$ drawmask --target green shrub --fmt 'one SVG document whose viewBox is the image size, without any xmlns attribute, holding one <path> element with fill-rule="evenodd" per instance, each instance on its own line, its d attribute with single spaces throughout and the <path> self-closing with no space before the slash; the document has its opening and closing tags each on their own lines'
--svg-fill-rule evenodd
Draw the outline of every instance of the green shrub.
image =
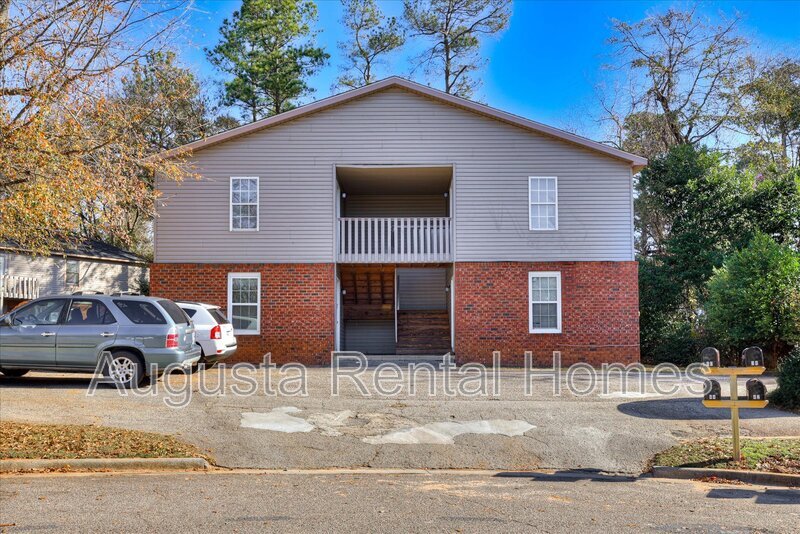
<svg viewBox="0 0 800 534">
<path fill-rule="evenodd" d="M 785 357 L 781 361 L 778 368 L 778 389 L 772 393 L 770 400 L 781 407 L 789 409 L 800 409 L 800 346 L 797 346 Z"/>
<path fill-rule="evenodd" d="M 787 245 L 780 245 L 767 235 L 757 234 L 746 247 L 727 258 L 722 268 L 716 270 L 708 285 L 708 299 L 706 303 L 707 327 L 711 337 L 721 349 L 732 348 L 738 350 L 742 347 L 754 345 L 762 346 L 776 359 L 786 354 L 793 345 L 800 344 L 800 254 Z"/>
</svg>

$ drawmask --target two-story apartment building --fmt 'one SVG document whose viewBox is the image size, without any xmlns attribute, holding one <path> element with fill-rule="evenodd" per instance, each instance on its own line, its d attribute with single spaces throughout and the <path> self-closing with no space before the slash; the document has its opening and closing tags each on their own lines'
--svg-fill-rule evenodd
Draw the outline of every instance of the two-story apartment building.
<svg viewBox="0 0 800 534">
<path fill-rule="evenodd" d="M 532 351 L 537 361 L 547 364 L 553 350 L 561 350 L 563 362 L 631 362 L 639 360 L 637 267 L 633 250 L 632 177 L 647 160 L 563 131 L 398 78 L 391 78 L 180 147 L 160 157 L 184 156 L 199 175 L 199 180 L 161 181 L 151 280 L 153 295 L 215 303 L 226 308 L 240 340 L 238 358 L 256 362 L 268 351 L 276 362 L 328 363 L 333 350 L 353 350 L 371 354 L 442 354 L 451 349 L 459 362 L 491 362 L 492 351 L 501 350 L 504 364 L 521 364 L 525 351 Z"/>
</svg>

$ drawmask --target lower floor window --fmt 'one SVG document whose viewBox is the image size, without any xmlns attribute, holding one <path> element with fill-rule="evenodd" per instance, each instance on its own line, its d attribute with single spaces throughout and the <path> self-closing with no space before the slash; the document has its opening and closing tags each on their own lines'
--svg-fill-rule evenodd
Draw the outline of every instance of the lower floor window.
<svg viewBox="0 0 800 534">
<path fill-rule="evenodd" d="M 530 333 L 561 333 L 561 276 L 559 272 L 529 272 L 529 325 Z"/>
<path fill-rule="evenodd" d="M 260 330 L 260 273 L 230 273 L 228 281 L 228 318 L 233 325 L 235 334 L 258 334 Z"/>
</svg>

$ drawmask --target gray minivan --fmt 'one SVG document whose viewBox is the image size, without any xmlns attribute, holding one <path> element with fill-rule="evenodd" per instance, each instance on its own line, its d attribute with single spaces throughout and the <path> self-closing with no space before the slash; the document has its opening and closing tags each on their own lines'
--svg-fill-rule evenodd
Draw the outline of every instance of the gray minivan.
<svg viewBox="0 0 800 534">
<path fill-rule="evenodd" d="M 54 296 L 35 299 L 0 318 L 0 372 L 7 377 L 19 377 L 31 370 L 90 372 L 95 370 L 101 353 L 108 350 L 112 355 L 112 363 L 104 369 L 105 373 L 126 387 L 138 387 L 152 371 L 157 373 L 171 363 L 187 368 L 199 360 L 201 352 L 194 339 L 194 326 L 186 314 L 173 301 L 154 297 L 124 295 L 74 294 L 66 296 Z"/>
</svg>

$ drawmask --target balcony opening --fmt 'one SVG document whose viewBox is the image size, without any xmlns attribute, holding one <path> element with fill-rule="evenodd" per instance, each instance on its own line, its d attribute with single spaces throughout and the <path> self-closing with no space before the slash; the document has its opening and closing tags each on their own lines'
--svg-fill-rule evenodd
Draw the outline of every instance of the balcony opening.
<svg viewBox="0 0 800 534">
<path fill-rule="evenodd" d="M 452 166 L 337 166 L 337 260 L 341 263 L 431 263 L 452 261 Z"/>
</svg>

